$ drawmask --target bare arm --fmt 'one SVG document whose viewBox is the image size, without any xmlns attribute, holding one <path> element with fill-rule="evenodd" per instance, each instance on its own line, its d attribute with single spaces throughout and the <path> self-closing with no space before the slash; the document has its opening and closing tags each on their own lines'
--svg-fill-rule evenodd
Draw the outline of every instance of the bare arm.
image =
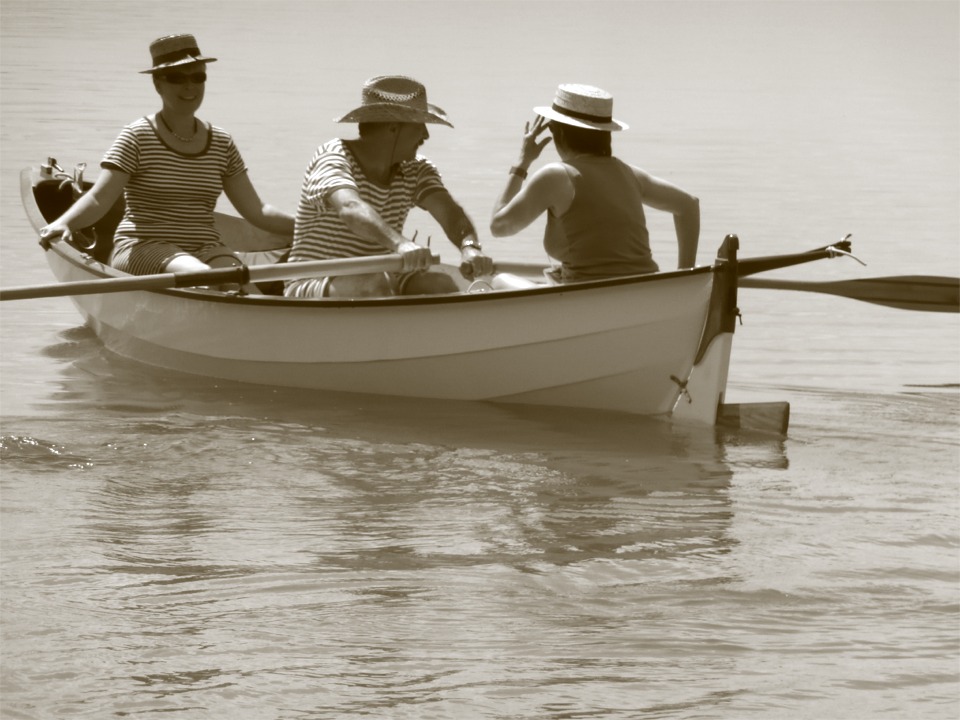
<svg viewBox="0 0 960 720">
<path fill-rule="evenodd" d="M 514 235 L 527 227 L 549 209 L 558 217 L 566 212 L 573 200 L 575 192 L 569 176 L 560 163 L 551 163 L 538 170 L 530 179 L 529 184 L 515 192 L 510 200 L 496 208 L 491 223 L 491 234 L 497 237 Z M 511 193 L 512 186 L 519 186 L 515 175 L 511 175 L 507 187 L 501 200 Z"/>
<path fill-rule="evenodd" d="M 387 224 L 375 209 L 361 198 L 357 191 L 351 188 L 340 188 L 332 192 L 328 201 L 349 230 L 359 237 L 376 242 L 383 247 L 384 253 L 399 253 L 404 256 L 405 271 L 422 270 L 428 269 L 433 261 L 430 250 L 407 239 Z"/>
<path fill-rule="evenodd" d="M 526 188 L 523 187 L 524 177 L 531 164 L 539 157 L 544 147 L 551 141 L 550 136 L 538 142 L 538 138 L 547 126 L 543 117 L 537 116 L 532 127 L 526 122 L 520 157 L 516 172 L 510 172 L 504 189 L 494 206 L 490 229 L 493 236 L 498 237 L 513 235 L 527 227 L 550 207 L 556 210 L 554 206 L 556 200 L 555 196 L 558 191 L 562 192 L 562 184 L 551 170 L 553 166 L 548 166 L 535 174 Z"/>
<path fill-rule="evenodd" d="M 700 216 L 699 199 L 676 186 L 634 167 L 634 172 L 642 187 L 644 203 L 656 209 L 669 212 L 673 215 L 678 245 L 678 269 L 695 267 L 700 228 Z"/>
<path fill-rule="evenodd" d="M 247 173 L 243 172 L 225 179 L 223 184 L 224 192 L 242 217 L 258 228 L 281 235 L 292 237 L 294 230 L 294 217 L 279 210 L 268 204 L 262 202 Z"/>
<path fill-rule="evenodd" d="M 474 225 L 463 209 L 446 190 L 432 192 L 423 201 L 423 207 L 441 226 L 449 240 L 461 250 L 461 260 L 460 271 L 467 279 L 493 274 L 493 261 L 482 252 Z M 477 247 L 463 247 L 465 241 L 477 242 Z"/>
<path fill-rule="evenodd" d="M 104 168 L 99 175 L 93 187 L 57 219 L 40 230 L 41 241 L 48 241 L 61 235 L 68 241 L 72 239 L 72 231 L 92 225 L 102 218 L 113 206 L 121 194 L 130 177 L 126 172 Z"/>
</svg>

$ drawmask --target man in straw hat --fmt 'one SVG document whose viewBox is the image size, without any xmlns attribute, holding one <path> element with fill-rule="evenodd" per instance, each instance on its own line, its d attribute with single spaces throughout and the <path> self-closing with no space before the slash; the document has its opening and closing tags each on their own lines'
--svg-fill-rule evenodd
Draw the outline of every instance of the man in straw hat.
<svg viewBox="0 0 960 720">
<path fill-rule="evenodd" d="M 628 129 L 626 124 L 612 117 L 613 101 L 611 94 L 592 86 L 576 84 L 559 85 L 552 107 L 534 107 L 537 116 L 532 127 L 527 122 L 518 164 L 510 168 L 506 186 L 494 209 L 490 232 L 497 237 L 514 235 L 544 213 L 548 214 L 543 244 L 548 254 L 561 262 L 558 280 L 566 282 L 653 272 L 659 269 L 652 256 L 643 205 L 673 214 L 679 250 L 679 268 L 694 267 L 700 227 L 699 200 L 683 190 L 613 157 L 611 147 L 612 132 Z M 549 163 L 536 172 L 524 188 L 529 168 L 552 138 L 537 139 L 549 127 L 560 161 Z M 520 285 L 519 278 L 497 276 L 501 286 Z"/>
<path fill-rule="evenodd" d="M 287 281 L 284 295 L 296 297 L 360 297 L 457 292 L 456 285 L 450 277 L 440 272 L 427 272 L 431 264 L 431 251 L 401 234 L 409 211 L 414 205 L 432 214 L 451 242 L 461 250 L 461 271 L 468 279 L 493 273 L 492 260 L 483 254 L 473 223 L 443 185 L 436 167 L 416 151 L 429 137 L 426 124 L 452 125 L 441 109 L 427 102 L 426 89 L 420 82 L 404 76 L 378 76 L 367 81 L 362 90 L 362 104 L 335 121 L 359 124 L 359 138 L 351 140 L 336 138 L 319 147 L 307 169 L 298 208 L 294 241 L 289 258 L 291 262 L 400 252 L 404 260 L 404 272 L 397 275 L 382 273 Z"/>
</svg>

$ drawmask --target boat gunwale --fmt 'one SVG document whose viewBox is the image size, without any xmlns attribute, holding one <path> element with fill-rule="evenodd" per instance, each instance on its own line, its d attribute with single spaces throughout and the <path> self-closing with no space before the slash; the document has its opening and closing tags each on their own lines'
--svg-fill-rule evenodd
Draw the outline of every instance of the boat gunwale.
<svg viewBox="0 0 960 720">
<path fill-rule="evenodd" d="M 620 286 L 662 281 L 713 272 L 714 266 L 702 266 L 691 269 L 620 277 L 556 285 L 547 285 L 515 290 L 498 290 L 489 292 L 371 298 L 301 298 L 272 295 L 236 295 L 199 290 L 192 288 L 173 288 L 136 291 L 164 295 L 170 295 L 190 300 L 236 304 L 275 305 L 294 307 L 360 307 L 408 305 L 438 305 L 467 302 L 477 302 L 587 291 Z M 97 278 L 136 277 L 122 272 L 115 274 L 105 272 L 94 265 L 103 265 L 95 260 L 85 261 L 83 253 L 62 242 L 56 242 L 51 245 L 50 251 L 54 251 L 66 261 Z"/>
</svg>

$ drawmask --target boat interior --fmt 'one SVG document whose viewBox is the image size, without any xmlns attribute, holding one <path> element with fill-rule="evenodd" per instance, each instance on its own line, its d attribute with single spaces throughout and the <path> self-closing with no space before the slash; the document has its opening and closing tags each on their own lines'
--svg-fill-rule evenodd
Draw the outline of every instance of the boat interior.
<svg viewBox="0 0 960 720">
<path fill-rule="evenodd" d="M 257 228 L 242 218 L 221 212 L 214 212 L 214 221 L 221 238 L 250 265 L 268 264 L 284 262 L 289 251 L 290 238 L 273 234 Z M 71 173 L 58 166 L 55 159 L 51 158 L 40 169 L 40 173 L 32 173 L 31 183 L 36 207 L 46 224 L 60 216 L 85 193 L 93 187 L 93 183 L 83 179 L 83 165 L 78 165 Z M 106 265 L 112 252 L 114 235 L 125 211 L 125 202 L 122 194 L 107 213 L 93 225 L 74 232 L 69 244 L 75 249 Z M 504 277 L 519 275 L 526 277 L 525 285 L 545 283 L 542 268 L 533 264 L 513 263 L 504 268 Z M 490 287 L 480 280 L 471 283 L 463 280 L 456 268 L 440 264 L 436 269 L 449 275 L 464 292 L 485 291 Z M 280 280 L 256 282 L 257 289 L 264 295 L 282 296 L 284 283 Z M 472 291 L 475 285 L 485 286 Z"/>
<path fill-rule="evenodd" d="M 101 263 L 106 263 L 112 249 L 114 234 L 126 208 L 122 194 L 112 208 L 94 225 L 75 233 L 71 244 L 79 251 L 89 254 Z M 79 183 L 69 178 L 40 179 L 34 186 L 34 192 L 38 208 L 47 222 L 52 222 L 70 207 L 81 195 L 92 187 L 92 183 L 83 181 Z"/>
<path fill-rule="evenodd" d="M 253 254 L 258 262 L 282 262 L 288 250 L 289 239 L 260 230 L 240 218 L 216 212 L 214 216 L 216 225 L 221 237 L 228 241 L 231 248 L 243 254 Z M 51 222 L 61 215 L 81 196 L 92 188 L 93 183 L 83 180 L 81 172 L 75 171 L 72 177 L 67 173 L 62 171 L 50 178 L 42 177 L 32 185 L 37 207 L 46 222 Z M 125 211 L 125 201 L 122 194 L 107 213 L 93 225 L 73 233 L 72 239 L 69 244 L 77 250 L 92 257 L 100 263 L 107 264 L 113 248 L 113 237 Z M 269 295 L 283 295 L 283 281 L 257 283 L 261 293 Z M 277 249 L 264 251 L 263 247 L 272 247 Z"/>
</svg>

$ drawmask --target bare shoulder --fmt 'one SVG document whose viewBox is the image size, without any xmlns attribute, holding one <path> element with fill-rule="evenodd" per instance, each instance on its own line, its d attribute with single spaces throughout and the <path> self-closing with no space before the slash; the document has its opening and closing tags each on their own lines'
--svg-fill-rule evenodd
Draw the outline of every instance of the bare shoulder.
<svg viewBox="0 0 960 720">
<path fill-rule="evenodd" d="M 541 167 L 534 175 L 541 175 L 545 177 L 558 176 L 567 176 L 567 166 L 561 162 L 550 162 Z"/>
<path fill-rule="evenodd" d="M 624 163 L 630 170 L 634 176 L 640 183 L 645 185 L 650 183 L 656 181 L 656 178 L 648 172 L 638 166 L 627 163 Z"/>
<path fill-rule="evenodd" d="M 534 173 L 530 179 L 531 186 L 535 184 L 547 188 L 553 188 L 557 189 L 569 187 L 572 187 L 572 181 L 567 168 L 569 167 L 560 162 L 552 162 L 546 164 Z"/>
</svg>

